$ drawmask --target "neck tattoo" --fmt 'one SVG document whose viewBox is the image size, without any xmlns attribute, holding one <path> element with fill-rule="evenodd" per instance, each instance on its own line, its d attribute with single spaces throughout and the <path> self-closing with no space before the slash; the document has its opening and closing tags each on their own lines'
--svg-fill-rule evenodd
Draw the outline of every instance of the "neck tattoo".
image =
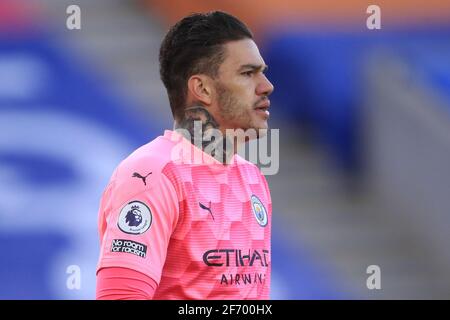
<svg viewBox="0 0 450 320">
<path fill-rule="evenodd" d="M 233 139 L 224 139 L 224 136 L 219 129 L 219 125 L 207 109 L 201 106 L 195 106 L 186 109 L 182 120 L 176 123 L 175 129 L 187 138 L 193 144 L 201 149 L 222 163 L 228 163 L 234 153 L 234 147 L 231 143 Z"/>
</svg>

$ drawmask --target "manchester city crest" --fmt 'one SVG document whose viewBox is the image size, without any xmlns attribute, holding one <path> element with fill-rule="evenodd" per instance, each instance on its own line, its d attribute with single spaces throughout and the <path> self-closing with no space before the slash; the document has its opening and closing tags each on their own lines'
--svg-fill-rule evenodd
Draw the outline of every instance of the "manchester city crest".
<svg viewBox="0 0 450 320">
<path fill-rule="evenodd" d="M 264 227 L 267 225 L 268 221 L 268 216 L 267 211 L 263 204 L 259 199 L 257 196 L 253 195 L 251 197 L 251 203 L 253 212 L 255 217 L 257 221 L 260 226 Z"/>
</svg>

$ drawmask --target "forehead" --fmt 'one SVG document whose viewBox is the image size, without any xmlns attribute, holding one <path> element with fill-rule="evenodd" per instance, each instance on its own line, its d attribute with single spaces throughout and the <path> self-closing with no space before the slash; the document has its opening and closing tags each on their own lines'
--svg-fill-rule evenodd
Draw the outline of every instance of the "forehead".
<svg viewBox="0 0 450 320">
<path fill-rule="evenodd" d="M 246 64 L 263 65 L 265 64 L 263 59 L 261 56 L 258 48 L 254 41 L 250 39 L 241 39 L 243 40 L 233 41 L 229 42 L 224 45 L 225 53 L 226 53 L 225 58 L 221 66 L 221 70 L 228 69 L 237 70 L 241 66 Z"/>
</svg>

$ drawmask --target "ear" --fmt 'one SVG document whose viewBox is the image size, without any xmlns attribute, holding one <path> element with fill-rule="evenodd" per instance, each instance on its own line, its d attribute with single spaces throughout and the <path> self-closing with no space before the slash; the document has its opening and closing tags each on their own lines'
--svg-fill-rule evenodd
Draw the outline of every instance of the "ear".
<svg viewBox="0 0 450 320">
<path fill-rule="evenodd" d="M 196 75 L 192 75 L 189 79 L 187 83 L 188 87 L 188 94 L 193 101 L 197 101 L 201 103 L 206 106 L 211 105 L 212 101 L 212 83 L 211 79 L 207 76 L 202 74 L 198 74 Z"/>
</svg>

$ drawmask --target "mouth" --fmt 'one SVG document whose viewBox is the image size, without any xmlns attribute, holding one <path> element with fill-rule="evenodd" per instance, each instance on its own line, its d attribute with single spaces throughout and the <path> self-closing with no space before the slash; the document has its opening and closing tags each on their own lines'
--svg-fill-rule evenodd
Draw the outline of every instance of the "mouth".
<svg viewBox="0 0 450 320">
<path fill-rule="evenodd" d="M 258 106 L 254 108 L 255 111 L 260 114 L 263 115 L 268 118 L 270 114 L 268 110 L 269 110 L 270 106 L 270 100 L 267 99 L 262 103 L 258 105 Z"/>
</svg>

